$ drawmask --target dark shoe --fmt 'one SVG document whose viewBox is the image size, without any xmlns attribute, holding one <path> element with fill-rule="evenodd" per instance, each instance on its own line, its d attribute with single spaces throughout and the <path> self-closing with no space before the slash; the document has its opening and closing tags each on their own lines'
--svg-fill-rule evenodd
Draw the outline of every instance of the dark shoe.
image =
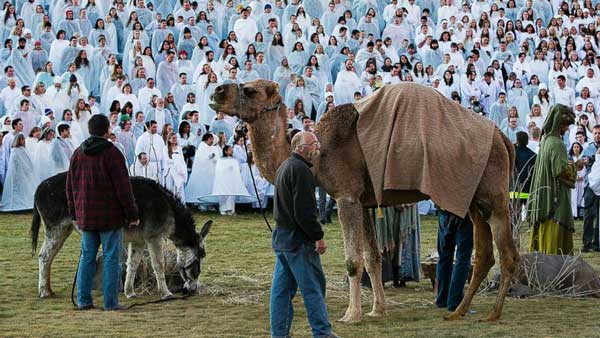
<svg viewBox="0 0 600 338">
<path fill-rule="evenodd" d="M 115 308 L 107 309 L 103 309 L 106 311 L 124 311 L 128 309 L 127 307 L 120 305 Z"/>
<path fill-rule="evenodd" d="M 393 286 L 393 287 L 397 288 L 401 288 L 406 287 L 406 282 L 403 280 L 399 280 L 401 281 L 394 281 Z"/>
<path fill-rule="evenodd" d="M 91 305 L 88 305 L 80 307 L 77 308 L 78 311 L 85 311 L 95 309 L 95 306 L 93 304 L 89 304 Z"/>
</svg>

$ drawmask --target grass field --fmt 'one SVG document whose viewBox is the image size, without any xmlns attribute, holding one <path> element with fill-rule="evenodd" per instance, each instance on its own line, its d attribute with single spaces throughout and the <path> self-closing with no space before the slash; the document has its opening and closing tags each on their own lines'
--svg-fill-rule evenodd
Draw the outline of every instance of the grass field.
<svg viewBox="0 0 600 338">
<path fill-rule="evenodd" d="M 268 314 L 269 291 L 273 266 L 273 257 L 270 247 L 270 236 L 261 218 L 256 213 L 224 217 L 214 214 L 195 214 L 197 223 L 201 224 L 211 217 L 215 222 L 207 241 L 207 254 L 201 279 L 206 286 L 205 294 L 183 300 L 136 308 L 127 312 L 105 313 L 100 310 L 81 312 L 75 311 L 70 302 L 70 291 L 79 251 L 79 235 L 73 234 L 55 260 L 52 272 L 52 283 L 56 296 L 51 299 L 42 300 L 37 297 L 38 259 L 31 257 L 28 233 L 32 214 L 0 214 L 0 337 L 267 337 L 269 333 Z M 494 301 L 494 295 L 476 296 L 472 308 L 474 312 L 458 322 L 447 322 L 441 319 L 445 312 L 433 306 L 434 295 L 428 280 L 400 289 L 385 287 L 389 316 L 381 319 L 365 318 L 361 324 L 346 325 L 334 322 L 334 331 L 343 337 L 600 337 L 600 301 L 587 299 L 540 298 L 530 299 L 507 299 L 501 321 L 494 324 L 477 322 L 486 316 Z M 338 219 L 325 228 L 328 251 L 322 258 L 328 282 L 327 303 L 332 321 L 343 316 L 348 299 L 344 283 L 343 247 Z M 437 220 L 429 217 L 422 221 L 422 257 L 435 250 Z M 296 337 L 311 337 L 301 298 L 297 297 L 295 304 L 296 315 L 292 335 Z M 600 253 L 582 255 L 596 270 L 600 270 Z M 363 313 L 370 312 L 371 298 L 369 290 L 363 291 Z M 580 246 L 581 223 L 578 222 L 576 246 Z M 154 299 L 156 296 L 140 297 L 135 302 Z M 121 302 L 126 305 L 134 302 L 123 297 Z M 101 296 L 96 298 L 96 304 L 102 305 Z"/>
</svg>

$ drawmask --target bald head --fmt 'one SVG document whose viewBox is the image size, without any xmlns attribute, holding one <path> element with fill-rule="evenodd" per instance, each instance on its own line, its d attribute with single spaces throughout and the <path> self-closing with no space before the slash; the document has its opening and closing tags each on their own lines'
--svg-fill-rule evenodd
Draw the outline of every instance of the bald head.
<svg viewBox="0 0 600 338">
<path fill-rule="evenodd" d="M 301 131 L 294 135 L 291 142 L 292 151 L 297 154 L 303 157 L 307 161 L 312 163 L 315 158 L 319 155 L 320 144 L 316 136 L 313 132 Z"/>
</svg>

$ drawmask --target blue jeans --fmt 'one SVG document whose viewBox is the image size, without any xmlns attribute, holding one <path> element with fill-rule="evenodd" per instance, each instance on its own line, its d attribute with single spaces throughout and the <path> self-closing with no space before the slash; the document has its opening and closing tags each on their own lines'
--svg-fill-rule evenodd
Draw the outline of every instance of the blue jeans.
<svg viewBox="0 0 600 338">
<path fill-rule="evenodd" d="M 473 249 L 473 225 L 469 217 L 462 219 L 455 215 L 443 210 L 438 210 L 438 219 L 439 223 L 437 248 L 439 257 L 436 273 L 438 284 L 438 288 L 436 304 L 440 308 L 447 307 L 448 310 L 453 311 L 457 308 L 464 296 L 464 287 L 467 280 L 471 264 L 471 257 Z M 454 262 L 455 247 L 456 249 L 456 262 Z"/>
<path fill-rule="evenodd" d="M 315 251 L 315 245 L 304 244 L 295 251 L 275 251 L 276 259 L 270 297 L 270 314 L 271 334 L 272 338 L 288 337 L 294 314 L 292 302 L 298 288 L 302 293 L 309 323 L 314 337 L 328 337 L 331 333 L 331 325 L 329 321 L 325 301 L 326 283 L 319 256 Z"/>
<path fill-rule="evenodd" d="M 96 256 L 99 247 L 102 243 L 103 261 L 104 268 L 103 275 L 103 288 L 104 310 L 112 310 L 118 307 L 118 298 L 121 274 L 120 256 L 122 249 L 122 229 L 99 232 L 95 231 L 83 231 L 82 238 L 82 252 L 77 275 L 77 299 L 79 307 L 83 307 L 93 305 L 92 290 L 93 281 L 96 270 Z"/>
</svg>

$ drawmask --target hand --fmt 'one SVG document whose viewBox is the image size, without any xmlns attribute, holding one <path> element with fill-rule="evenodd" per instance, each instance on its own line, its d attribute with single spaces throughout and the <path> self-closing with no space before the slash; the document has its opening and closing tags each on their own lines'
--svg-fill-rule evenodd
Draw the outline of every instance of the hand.
<svg viewBox="0 0 600 338">
<path fill-rule="evenodd" d="M 316 242 L 316 247 L 315 251 L 320 255 L 324 254 L 326 250 L 326 245 L 325 240 L 321 239 Z"/>
<path fill-rule="evenodd" d="M 135 219 L 135 220 L 130 221 L 128 227 L 131 229 L 137 227 L 140 223 L 139 219 Z"/>
</svg>

